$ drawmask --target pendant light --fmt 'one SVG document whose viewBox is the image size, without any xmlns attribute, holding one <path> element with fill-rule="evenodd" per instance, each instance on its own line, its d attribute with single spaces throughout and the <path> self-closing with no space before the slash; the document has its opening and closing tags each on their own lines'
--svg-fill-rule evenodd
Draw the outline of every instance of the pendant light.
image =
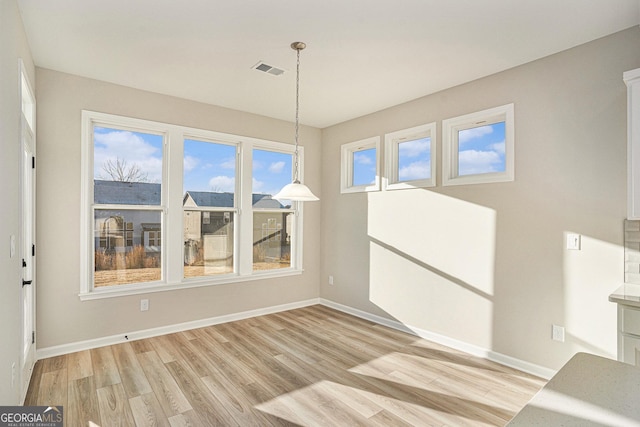
<svg viewBox="0 0 640 427">
<path fill-rule="evenodd" d="M 299 126 L 299 87 L 300 65 L 300 51 L 306 47 L 306 44 L 302 42 L 295 42 L 291 44 L 291 48 L 297 51 L 296 85 L 296 102 L 295 125 L 295 140 L 294 169 L 293 182 L 283 187 L 273 198 L 281 200 L 302 201 L 316 201 L 320 199 L 313 194 L 309 188 L 300 182 L 299 177 L 299 157 L 298 148 Z"/>
</svg>

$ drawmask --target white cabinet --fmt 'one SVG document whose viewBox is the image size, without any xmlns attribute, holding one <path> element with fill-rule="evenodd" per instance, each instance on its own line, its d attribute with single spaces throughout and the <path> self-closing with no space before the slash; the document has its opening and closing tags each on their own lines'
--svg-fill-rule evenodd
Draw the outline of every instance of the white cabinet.
<svg viewBox="0 0 640 427">
<path fill-rule="evenodd" d="M 627 218 L 636 220 L 640 219 L 640 69 L 636 69 L 628 71 L 623 74 L 623 79 L 627 87 L 627 105 L 628 151 L 628 209 Z"/>
</svg>

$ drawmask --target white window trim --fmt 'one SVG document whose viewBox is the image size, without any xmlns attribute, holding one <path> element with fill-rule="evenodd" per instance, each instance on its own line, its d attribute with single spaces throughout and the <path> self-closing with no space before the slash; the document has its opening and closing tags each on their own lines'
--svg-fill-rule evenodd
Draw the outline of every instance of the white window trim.
<svg viewBox="0 0 640 427">
<path fill-rule="evenodd" d="M 514 133 L 514 103 L 501 106 L 445 120 L 442 121 L 443 143 L 442 181 L 444 186 L 472 184 L 504 182 L 514 181 L 515 176 L 514 165 Z M 488 125 L 505 121 L 505 172 L 500 172 L 458 176 L 458 132 L 465 129 L 476 127 L 482 124 Z"/>
<path fill-rule="evenodd" d="M 303 204 L 295 202 L 291 209 L 285 211 L 295 211 L 291 248 L 291 268 L 254 272 L 252 266 L 253 259 L 252 254 L 253 214 L 252 201 L 252 152 L 254 148 L 280 152 L 293 155 L 295 147 L 289 144 L 157 122 L 84 110 L 82 114 L 81 183 L 80 300 L 89 300 L 241 282 L 302 274 L 303 270 Z M 162 280 L 158 282 L 131 284 L 94 288 L 93 283 L 93 221 L 93 195 L 91 183 L 93 179 L 93 124 L 148 133 L 165 134 L 163 157 L 163 179 L 161 207 L 163 212 L 162 231 L 163 239 L 162 267 L 163 271 Z M 234 274 L 193 278 L 183 278 L 183 224 L 182 189 L 184 139 L 196 139 L 237 146 L 236 198 L 234 210 L 239 220 L 235 232 L 235 262 L 240 262 Z M 304 177 L 304 148 L 299 146 L 299 176 Z M 168 181 L 168 176 L 181 178 Z M 159 208 L 154 206 L 145 208 Z"/>
<path fill-rule="evenodd" d="M 436 122 L 421 125 L 385 134 L 385 175 L 382 181 L 384 190 L 406 189 L 420 187 L 432 187 L 436 186 L 437 169 L 436 162 L 437 155 L 436 142 Z M 403 142 L 410 141 L 426 137 L 430 137 L 430 177 L 426 179 L 403 181 L 399 181 L 399 144 Z"/>
<path fill-rule="evenodd" d="M 379 191 L 381 183 L 380 175 L 381 165 L 380 136 L 376 136 L 341 145 L 341 193 L 353 193 L 375 191 Z M 353 156 L 355 152 L 372 148 L 376 149 L 376 174 L 375 183 L 370 185 L 353 185 Z"/>
</svg>

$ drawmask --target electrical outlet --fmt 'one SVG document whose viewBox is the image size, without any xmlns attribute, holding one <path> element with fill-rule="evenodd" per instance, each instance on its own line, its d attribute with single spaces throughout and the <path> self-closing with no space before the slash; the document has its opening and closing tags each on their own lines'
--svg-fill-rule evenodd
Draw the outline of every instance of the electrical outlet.
<svg viewBox="0 0 640 427">
<path fill-rule="evenodd" d="M 334 279 L 332 275 L 329 275 L 328 280 L 329 285 L 333 285 L 334 283 Z"/>
<path fill-rule="evenodd" d="M 552 325 L 552 339 L 556 341 L 563 342 L 565 341 L 565 331 L 564 327 L 556 325 Z"/>
<path fill-rule="evenodd" d="M 149 309 L 149 300 L 147 299 L 141 299 L 140 302 L 140 311 L 148 311 Z"/>
</svg>

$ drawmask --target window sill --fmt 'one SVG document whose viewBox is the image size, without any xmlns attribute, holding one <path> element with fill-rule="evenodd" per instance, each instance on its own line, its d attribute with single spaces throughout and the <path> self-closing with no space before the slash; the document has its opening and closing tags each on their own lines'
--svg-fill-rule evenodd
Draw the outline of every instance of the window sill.
<svg viewBox="0 0 640 427">
<path fill-rule="evenodd" d="M 287 269 L 287 270 L 275 272 L 262 272 L 244 276 L 227 276 L 223 278 L 207 278 L 185 281 L 179 283 L 171 284 L 158 283 L 145 285 L 139 285 L 124 289 L 116 287 L 99 289 L 91 292 L 82 292 L 78 294 L 81 301 L 85 301 L 101 299 L 153 293 L 212 286 L 259 280 L 300 275 L 304 272 L 302 270 Z"/>
</svg>

